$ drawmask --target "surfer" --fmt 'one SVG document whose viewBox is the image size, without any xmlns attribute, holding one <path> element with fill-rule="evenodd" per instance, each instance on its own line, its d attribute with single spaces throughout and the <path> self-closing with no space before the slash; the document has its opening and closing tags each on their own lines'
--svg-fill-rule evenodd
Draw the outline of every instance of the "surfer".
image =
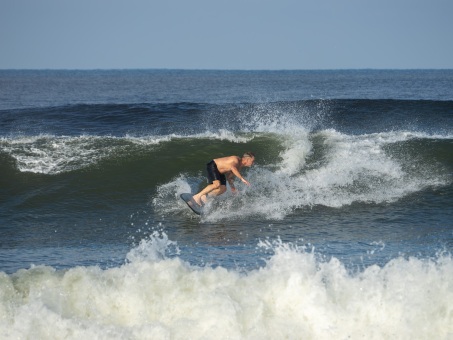
<svg viewBox="0 0 453 340">
<path fill-rule="evenodd" d="M 251 152 L 246 152 L 242 157 L 234 156 L 230 156 L 214 159 L 207 164 L 207 172 L 208 182 L 211 183 L 198 193 L 193 196 L 194 201 L 201 206 L 206 202 L 206 196 L 217 196 L 223 194 L 226 190 L 226 182 L 228 182 L 233 193 L 237 191 L 234 185 L 234 176 L 238 177 L 246 185 L 250 186 L 250 183 L 245 179 L 244 179 L 240 173 L 241 167 L 250 167 L 254 163 L 255 155 Z"/>
</svg>

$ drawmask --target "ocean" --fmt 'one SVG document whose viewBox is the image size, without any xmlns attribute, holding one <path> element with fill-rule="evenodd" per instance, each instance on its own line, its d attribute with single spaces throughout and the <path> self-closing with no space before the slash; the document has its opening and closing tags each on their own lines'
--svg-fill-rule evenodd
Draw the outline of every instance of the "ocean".
<svg viewBox="0 0 453 340">
<path fill-rule="evenodd" d="M 453 339 L 453 70 L 212 71 L 208 70 L 0 70 L 0 339 Z M 238 194 L 227 193 L 207 203 L 203 216 L 195 215 L 178 196 L 184 192 L 196 192 L 206 186 L 206 164 L 214 158 L 242 154 L 247 151 L 255 152 L 256 163 L 241 173 L 251 184 L 250 188 L 237 181 Z"/>
</svg>

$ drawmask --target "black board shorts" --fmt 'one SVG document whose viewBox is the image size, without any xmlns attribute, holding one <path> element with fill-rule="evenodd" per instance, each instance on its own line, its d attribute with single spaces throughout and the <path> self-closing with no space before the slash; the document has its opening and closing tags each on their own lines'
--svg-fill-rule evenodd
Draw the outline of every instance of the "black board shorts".
<svg viewBox="0 0 453 340">
<path fill-rule="evenodd" d="M 207 174 L 209 184 L 214 182 L 212 181 L 219 180 L 221 184 L 226 186 L 226 177 L 225 175 L 220 173 L 218 170 L 216 163 L 213 160 L 207 164 Z"/>
</svg>

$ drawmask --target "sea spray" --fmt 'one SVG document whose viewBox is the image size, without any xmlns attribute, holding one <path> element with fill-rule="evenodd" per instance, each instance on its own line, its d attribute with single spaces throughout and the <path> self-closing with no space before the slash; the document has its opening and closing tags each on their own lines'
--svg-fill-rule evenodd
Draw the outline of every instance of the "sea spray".
<svg viewBox="0 0 453 340">
<path fill-rule="evenodd" d="M 254 216 L 267 219 L 282 219 L 297 210 L 309 209 L 314 206 L 323 206 L 339 208 L 357 203 L 370 203 L 377 204 L 393 202 L 426 189 L 443 186 L 451 182 L 451 177 L 437 160 L 424 160 L 409 157 L 407 153 L 398 151 L 402 146 L 417 140 L 421 143 L 429 143 L 432 136 L 400 132 L 357 135 L 347 135 L 334 130 L 324 130 L 314 133 L 307 133 L 302 129 L 296 134 L 282 132 L 272 137 L 280 140 L 280 156 L 271 160 L 273 163 L 261 164 L 258 154 L 256 165 L 244 172 L 245 176 L 253 186 L 247 187 L 238 182 L 239 195 L 233 195 L 228 193 L 212 201 L 205 210 L 203 220 L 211 222 L 229 219 L 242 219 Z M 158 187 L 153 203 L 159 213 L 166 214 L 177 211 L 183 212 L 188 209 L 182 204 L 178 204 L 180 192 L 196 192 L 206 185 L 203 163 L 197 173 L 188 173 L 182 170 L 181 175 Z"/>
</svg>

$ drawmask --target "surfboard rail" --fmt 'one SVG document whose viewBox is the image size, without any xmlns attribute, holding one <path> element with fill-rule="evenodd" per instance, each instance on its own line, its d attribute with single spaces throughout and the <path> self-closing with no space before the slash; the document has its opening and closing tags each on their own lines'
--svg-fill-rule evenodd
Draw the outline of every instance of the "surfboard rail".
<svg viewBox="0 0 453 340">
<path fill-rule="evenodd" d="M 196 203 L 194 199 L 193 200 L 193 195 L 190 193 L 184 193 L 180 194 L 180 196 L 181 198 L 195 214 L 200 215 L 201 215 L 203 211 L 203 207 Z"/>
</svg>

